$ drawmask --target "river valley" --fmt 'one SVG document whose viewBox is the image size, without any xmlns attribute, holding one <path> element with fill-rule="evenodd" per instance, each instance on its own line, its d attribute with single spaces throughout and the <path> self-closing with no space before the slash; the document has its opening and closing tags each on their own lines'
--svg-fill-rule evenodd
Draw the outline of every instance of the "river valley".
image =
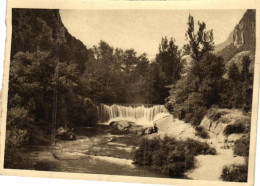
<svg viewBox="0 0 260 186">
<path fill-rule="evenodd" d="M 92 127 L 85 127 L 75 128 L 75 133 L 78 138 L 74 141 L 60 140 L 56 139 L 55 145 L 46 146 L 29 146 L 23 149 L 28 154 L 33 164 L 34 169 L 39 170 L 65 172 L 104 174 L 151 177 L 166 177 L 168 176 L 152 170 L 148 167 L 141 167 L 134 164 L 135 152 L 138 148 L 143 138 L 152 138 L 165 135 L 173 137 L 179 140 L 183 140 L 189 138 L 208 143 L 217 150 L 217 155 L 200 155 L 195 157 L 195 168 L 186 172 L 184 176 L 189 179 L 204 180 L 220 180 L 221 171 L 224 166 L 234 164 L 244 164 L 244 158 L 239 156 L 233 157 L 233 149 L 222 149 L 223 143 L 214 133 L 210 133 L 210 139 L 203 139 L 195 135 L 195 130 L 191 125 L 180 120 L 175 119 L 164 110 L 163 106 L 144 107 L 146 106 L 136 107 L 116 106 L 118 105 L 109 106 L 103 105 L 99 111 L 102 116 L 103 123 Z M 152 126 L 155 122 L 159 129 L 158 133 L 143 135 L 114 130 L 109 124 L 113 121 L 120 121 L 127 120 L 146 127 Z M 212 164 L 212 162 L 219 162 L 217 166 Z"/>
</svg>

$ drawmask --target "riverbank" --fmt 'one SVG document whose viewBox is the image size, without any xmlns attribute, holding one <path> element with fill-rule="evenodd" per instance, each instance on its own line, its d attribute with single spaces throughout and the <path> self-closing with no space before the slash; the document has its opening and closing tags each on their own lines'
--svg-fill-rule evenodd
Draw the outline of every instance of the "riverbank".
<svg viewBox="0 0 260 186">
<path fill-rule="evenodd" d="M 135 153 L 135 151 L 140 143 L 142 136 L 131 134 L 117 134 L 110 130 L 109 126 L 102 125 L 95 127 L 78 128 L 74 130 L 77 135 L 77 140 L 73 141 L 67 141 L 57 140 L 55 146 L 29 146 L 23 151 L 27 152 L 35 170 L 82 173 L 103 174 L 150 177 L 167 177 L 164 175 L 153 171 L 146 167 L 142 167 L 132 164 Z"/>
<path fill-rule="evenodd" d="M 159 136 L 163 139 L 163 136 L 169 136 L 174 137 L 179 140 L 184 140 L 190 138 L 201 142 L 205 142 L 217 150 L 215 155 L 201 155 L 195 156 L 195 167 L 185 173 L 185 176 L 190 179 L 199 180 L 208 180 L 221 181 L 221 177 L 222 171 L 225 166 L 229 166 L 233 164 L 240 165 L 245 164 L 245 157 L 241 156 L 234 155 L 233 148 L 236 140 L 243 136 L 243 134 L 234 134 L 226 136 L 223 134 L 224 130 L 227 125 L 232 125 L 238 121 L 243 120 L 247 117 L 243 115 L 241 111 L 237 110 L 220 109 L 219 111 L 221 112 L 225 111 L 217 121 L 211 120 L 206 115 L 204 119 L 200 125 L 208 129 L 206 126 L 210 126 L 209 130 L 207 130 L 209 134 L 209 139 L 203 139 L 196 135 L 196 130 L 189 124 L 177 119 L 175 119 L 171 116 L 168 116 L 156 121 L 157 126 L 159 131 L 157 134 L 152 134 L 147 137 L 151 139 Z M 224 119 L 226 123 L 223 123 Z"/>
<path fill-rule="evenodd" d="M 139 148 L 144 138 L 151 139 L 158 137 L 162 138 L 168 136 L 177 140 L 181 143 L 186 140 L 189 139 L 208 144 L 211 149 L 216 149 L 216 154 L 212 155 L 208 154 L 198 153 L 194 158 L 194 168 L 187 170 L 184 175 L 186 179 L 207 180 L 220 180 L 223 167 L 233 164 L 244 164 L 244 157 L 240 156 L 234 156 L 232 146 L 225 148 L 225 140 L 231 137 L 223 137 L 224 126 L 217 131 L 222 131 L 217 136 L 216 131 L 209 131 L 209 139 L 204 139 L 196 135 L 196 131 L 193 126 L 180 120 L 174 118 L 170 115 L 164 115 L 163 117 L 159 117 L 152 122 L 158 127 L 158 133 L 146 135 L 140 135 L 123 130 L 117 130 L 111 126 L 107 125 L 97 125 L 94 127 L 81 127 L 74 130 L 78 140 L 72 141 L 56 140 L 56 144 L 52 146 L 48 145 L 29 146 L 24 149 L 33 165 L 33 169 L 38 170 L 66 172 L 106 174 L 136 176 L 153 177 L 165 177 L 169 176 L 152 170 L 152 167 L 142 167 L 133 164 L 136 152 Z M 238 112 L 231 111 L 229 112 L 225 111 L 224 117 L 237 118 Z M 206 118 L 202 122 L 203 126 L 208 126 L 210 122 L 214 122 Z M 235 113 L 237 117 L 231 117 Z M 217 165 L 211 162 L 218 162 Z M 218 127 L 225 125 L 219 124 Z"/>
</svg>

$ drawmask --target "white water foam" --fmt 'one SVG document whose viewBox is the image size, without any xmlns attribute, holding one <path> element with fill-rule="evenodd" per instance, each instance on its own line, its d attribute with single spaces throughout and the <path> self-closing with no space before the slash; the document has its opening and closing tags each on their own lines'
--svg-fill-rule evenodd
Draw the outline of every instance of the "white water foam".
<svg viewBox="0 0 260 186">
<path fill-rule="evenodd" d="M 154 120 L 155 121 L 169 114 L 167 110 L 164 106 L 165 105 L 156 105 L 149 107 L 147 107 L 143 105 L 136 107 L 128 106 L 116 105 L 116 104 L 109 106 L 110 105 L 101 104 L 98 108 L 98 110 L 99 122 L 103 124 L 108 124 L 113 121 L 117 121 L 124 120 L 134 122 L 139 125 L 148 126 L 152 125 Z"/>
</svg>

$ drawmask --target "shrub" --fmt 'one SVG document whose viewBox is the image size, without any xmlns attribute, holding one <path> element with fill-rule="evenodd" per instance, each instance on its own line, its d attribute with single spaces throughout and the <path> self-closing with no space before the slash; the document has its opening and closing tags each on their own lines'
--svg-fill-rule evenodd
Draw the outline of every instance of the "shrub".
<svg viewBox="0 0 260 186">
<path fill-rule="evenodd" d="M 33 165 L 32 161 L 29 160 L 29 154 L 22 152 L 20 148 L 17 148 L 6 146 L 5 151 L 4 166 L 5 168 L 18 169 L 33 169 Z"/>
<path fill-rule="evenodd" d="M 226 127 L 224 131 L 224 134 L 227 135 L 229 135 L 234 133 L 238 134 L 236 133 L 243 133 L 245 130 L 245 126 L 241 123 L 234 123 L 236 124 L 232 124 L 227 126 Z"/>
<path fill-rule="evenodd" d="M 158 171 L 171 177 L 182 177 L 184 172 L 194 167 L 194 156 L 201 154 L 216 154 L 216 150 L 212 148 L 206 143 L 199 142 L 192 139 L 188 139 L 183 141 L 179 141 L 174 138 L 166 137 L 162 139 L 158 137 L 151 139 L 144 139 L 141 143 L 140 147 L 136 152 L 134 160 L 135 163 L 141 166 L 150 166 L 153 170 Z"/>
<path fill-rule="evenodd" d="M 195 108 L 194 106 L 194 108 L 190 113 L 189 111 L 187 115 L 186 113 L 186 116 L 184 120 L 186 122 L 188 122 L 193 125 L 199 125 L 203 118 L 206 112 L 206 108 L 204 107 L 202 107 L 198 105 L 197 104 Z"/>
<path fill-rule="evenodd" d="M 195 131 L 195 135 L 200 137 L 204 139 L 208 139 L 209 137 L 208 131 L 203 127 L 201 126 L 197 126 L 196 128 L 195 126 L 196 133 Z"/>
<path fill-rule="evenodd" d="M 30 168 L 32 167 L 32 163 L 30 161 L 29 162 L 28 155 L 22 152 L 20 147 L 24 144 L 28 143 L 28 135 L 26 130 L 19 129 L 15 127 L 13 127 L 12 130 L 7 130 L 6 133 L 6 141 L 5 150 L 4 167 L 7 168 L 13 168 L 17 169 L 22 168 Z"/>
<path fill-rule="evenodd" d="M 235 142 L 234 150 L 234 154 L 237 155 L 247 157 L 249 156 L 249 148 L 250 142 L 250 138 L 247 134 L 247 136 L 244 136 L 239 139 Z"/>
<path fill-rule="evenodd" d="M 246 165 L 235 165 L 227 166 L 223 168 L 221 176 L 222 180 L 226 181 L 239 182 L 247 182 L 248 167 L 247 163 Z"/>
<path fill-rule="evenodd" d="M 184 103 L 185 107 L 185 122 L 188 122 L 192 124 L 193 125 L 199 125 L 205 114 L 207 109 L 204 105 L 205 105 L 203 98 L 203 95 L 199 93 L 191 93 L 188 98 Z"/>
</svg>

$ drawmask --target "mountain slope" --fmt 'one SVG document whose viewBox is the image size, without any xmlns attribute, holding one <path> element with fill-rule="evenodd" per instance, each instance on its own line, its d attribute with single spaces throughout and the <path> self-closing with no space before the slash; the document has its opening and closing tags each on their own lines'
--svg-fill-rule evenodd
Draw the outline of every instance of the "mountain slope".
<svg viewBox="0 0 260 186">
<path fill-rule="evenodd" d="M 217 53 L 222 50 L 233 42 L 233 30 L 229 35 L 227 39 L 223 42 L 215 46 L 215 53 Z"/>
<path fill-rule="evenodd" d="M 251 9 L 250 9 L 245 12 L 245 13 L 242 18 L 239 22 L 235 27 L 231 34 L 225 42 L 221 44 L 216 46 L 217 54 L 218 55 L 223 57 L 226 62 L 232 59 L 232 57 L 236 54 L 242 51 L 250 51 L 255 54 L 256 34 L 256 11 Z M 227 44 L 224 48 L 222 47 Z M 220 49 L 223 48 L 222 50 Z"/>
<path fill-rule="evenodd" d="M 51 51 L 52 55 L 57 57 L 62 62 L 75 63 L 79 65 L 79 69 L 83 71 L 86 67 L 86 63 L 89 58 L 89 52 L 86 47 L 82 42 L 71 35 L 64 26 L 62 22 L 60 17 L 59 10 L 37 9 L 12 9 L 12 37 L 11 60 L 17 52 L 26 52 L 47 51 Z"/>
</svg>

